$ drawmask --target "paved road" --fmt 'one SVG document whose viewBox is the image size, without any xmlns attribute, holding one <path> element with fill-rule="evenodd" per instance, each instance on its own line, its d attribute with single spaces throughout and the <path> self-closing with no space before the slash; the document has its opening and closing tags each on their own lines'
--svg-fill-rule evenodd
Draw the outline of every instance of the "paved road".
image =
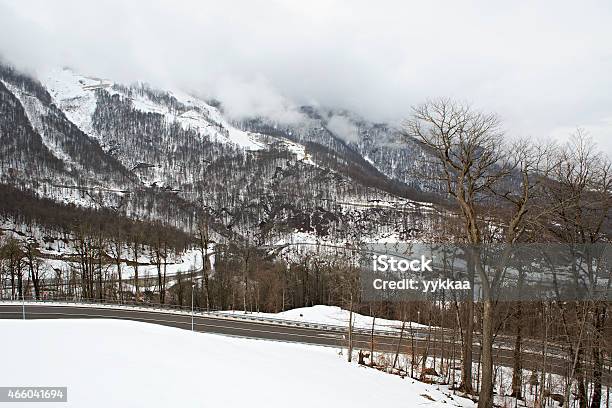
<svg viewBox="0 0 612 408">
<path fill-rule="evenodd" d="M 293 342 L 334 347 L 346 347 L 348 342 L 346 330 L 318 325 L 300 327 L 296 325 L 209 315 L 195 314 L 194 319 L 194 329 L 199 332 L 205 332 L 226 335 L 287 342 Z M 31 304 L 26 306 L 26 319 L 90 318 L 104 318 L 130 320 L 157 324 L 191 330 L 191 314 L 115 307 L 78 306 L 66 305 Z M 428 355 L 439 357 L 444 350 L 445 358 L 449 358 L 454 351 L 456 358 L 460 358 L 460 347 L 452 342 L 450 335 L 430 341 Z M 427 345 L 424 334 L 419 334 L 413 339 L 407 331 L 403 337 L 400 347 L 403 353 L 410 354 L 413 345 L 417 356 L 421 356 Z M 398 346 L 399 336 L 390 334 L 385 335 L 377 334 L 374 341 L 376 351 L 395 352 Z M 494 360 L 497 365 L 511 367 L 514 360 L 513 351 L 508 345 L 500 344 L 494 351 Z M 15 319 L 22 319 L 22 306 L 18 304 L 0 304 L 0 318 Z M 557 374 L 564 375 L 568 363 L 564 358 L 548 356 L 548 371 Z M 532 370 L 540 368 L 541 354 L 524 352 L 523 368 Z M 371 336 L 363 332 L 354 334 L 354 349 L 370 350 Z M 603 383 L 610 384 L 612 377 L 606 372 Z M 474 347 L 475 362 L 479 356 L 479 347 Z"/>
</svg>

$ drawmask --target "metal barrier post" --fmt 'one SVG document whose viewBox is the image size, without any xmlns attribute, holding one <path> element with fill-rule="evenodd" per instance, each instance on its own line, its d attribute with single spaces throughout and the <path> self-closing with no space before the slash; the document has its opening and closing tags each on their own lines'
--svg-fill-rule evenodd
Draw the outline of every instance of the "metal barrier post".
<svg viewBox="0 0 612 408">
<path fill-rule="evenodd" d="M 195 283 L 192 283 L 191 300 L 191 330 L 193 333 L 194 329 L 194 295 Z"/>
</svg>

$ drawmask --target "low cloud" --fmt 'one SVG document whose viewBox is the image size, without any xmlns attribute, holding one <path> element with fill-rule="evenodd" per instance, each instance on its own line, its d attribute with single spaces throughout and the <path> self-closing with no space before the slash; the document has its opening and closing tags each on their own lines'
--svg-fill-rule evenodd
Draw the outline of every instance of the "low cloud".
<svg viewBox="0 0 612 408">
<path fill-rule="evenodd" d="M 352 143 L 359 141 L 359 135 L 358 128 L 347 118 L 343 116 L 337 115 L 333 115 L 329 120 L 327 124 L 327 129 L 331 132 L 336 136 L 347 142 Z"/>
<path fill-rule="evenodd" d="M 519 1 L 502 3 L 485 1 L 429 2 L 368 1 L 318 0 L 308 1 L 250 0 L 226 2 L 198 0 L 176 2 L 167 0 L 85 2 L 73 0 L 0 0 L 0 56 L 33 72 L 66 65 L 91 75 L 108 77 L 121 82 L 145 81 L 159 87 L 172 86 L 220 100 L 232 117 L 266 115 L 280 121 L 300 120 L 295 106 L 312 104 L 336 110 L 348 109 L 371 120 L 399 122 L 410 113 L 410 107 L 432 97 L 445 96 L 469 101 L 484 110 L 497 112 L 504 120 L 505 127 L 517 136 L 557 137 L 558 129 L 606 125 L 592 130 L 600 144 L 612 138 L 612 127 L 605 124 L 612 111 L 612 52 L 608 43 L 612 35 L 612 3 L 598 2 Z"/>
<path fill-rule="evenodd" d="M 239 119 L 253 117 L 265 117 L 277 122 L 285 124 L 293 124 L 305 119 L 296 106 L 288 99 L 284 97 L 262 78 L 249 81 L 233 78 L 224 78 L 210 85 L 211 96 L 221 101 L 226 115 L 233 119 Z"/>
</svg>

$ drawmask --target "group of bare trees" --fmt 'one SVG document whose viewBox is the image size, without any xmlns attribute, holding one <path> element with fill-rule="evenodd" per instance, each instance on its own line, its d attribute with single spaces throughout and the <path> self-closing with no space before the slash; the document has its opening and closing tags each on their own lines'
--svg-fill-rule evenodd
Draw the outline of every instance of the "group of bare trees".
<svg viewBox="0 0 612 408">
<path fill-rule="evenodd" d="M 436 157 L 440 170 L 434 177 L 446 185 L 447 193 L 455 202 L 462 226 L 456 240 L 476 246 L 488 243 L 503 243 L 508 244 L 537 242 L 572 243 L 589 243 L 610 242 L 610 207 L 612 203 L 612 189 L 609 159 L 597 152 L 587 137 L 579 130 L 572 138 L 570 143 L 562 147 L 525 140 L 511 140 L 502 130 L 501 123 L 497 116 L 480 112 L 468 106 L 446 99 L 439 99 L 416 107 L 405 127 L 405 136 L 418 139 Z M 570 373 L 577 380 L 579 405 L 586 408 L 587 399 L 581 365 L 587 338 L 592 346 L 594 364 L 592 408 L 600 407 L 603 333 L 608 312 L 608 299 L 598 301 L 556 302 L 548 310 L 560 310 L 570 359 L 574 362 Z M 502 260 L 497 271 L 485 273 L 478 255 L 474 254 L 473 265 L 482 282 L 481 321 L 482 374 L 480 380 L 479 407 L 491 407 L 493 403 L 493 346 L 495 331 L 497 302 L 489 291 L 505 265 Z M 472 363 L 473 301 L 469 299 L 462 309 L 464 340 L 461 390 L 472 394 Z M 521 323 L 516 327 L 516 357 L 513 383 L 518 387 L 514 395 L 519 396 L 521 369 Z M 565 401 L 569 400 L 570 380 L 565 391 Z M 515 312 L 521 317 L 521 301 Z"/>
<path fill-rule="evenodd" d="M 126 265 L 132 267 L 137 275 L 139 264 L 155 265 L 158 274 L 157 286 L 163 289 L 165 284 L 164 273 L 166 265 L 192 245 L 192 237 L 188 234 L 170 226 L 155 222 L 136 221 L 109 210 L 86 209 L 54 202 L 6 185 L 0 185 L 0 217 L 7 222 L 0 227 L 0 297 L 16 299 L 24 296 L 38 299 L 56 296 L 77 296 L 90 299 L 124 299 L 124 282 L 122 272 Z M 140 279 L 131 279 L 129 291 L 126 300 L 138 293 Z M 163 301 L 165 289 L 160 292 Z"/>
</svg>

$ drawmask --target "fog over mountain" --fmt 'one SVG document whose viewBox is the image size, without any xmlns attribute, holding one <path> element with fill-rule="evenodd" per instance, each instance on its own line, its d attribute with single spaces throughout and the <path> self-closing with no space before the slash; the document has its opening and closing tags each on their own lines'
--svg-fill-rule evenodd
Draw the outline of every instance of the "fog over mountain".
<svg viewBox="0 0 612 408">
<path fill-rule="evenodd" d="M 158 87 L 177 87 L 222 101 L 227 115 L 237 118 L 263 116 L 289 124 L 299 120 L 302 114 L 296 107 L 306 105 L 352 110 L 370 120 L 398 123 L 409 114 L 410 106 L 431 97 L 448 96 L 471 102 L 480 108 L 499 112 L 510 135 L 561 139 L 580 126 L 589 132 L 607 152 L 611 151 L 612 115 L 612 49 L 610 45 L 612 8 L 609 2 L 513 2 L 501 5 L 482 1 L 463 2 L 383 2 L 374 9 L 366 2 L 321 1 L 307 2 L 258 1 L 222 2 L 108 1 L 102 5 L 77 1 L 1 1 L 0 6 L 0 55 L 11 64 L 34 73 L 56 66 L 69 66 L 84 74 L 103 75 L 123 83 L 146 80 Z M 350 137 L 352 130 L 336 122 L 340 137 Z"/>
</svg>

